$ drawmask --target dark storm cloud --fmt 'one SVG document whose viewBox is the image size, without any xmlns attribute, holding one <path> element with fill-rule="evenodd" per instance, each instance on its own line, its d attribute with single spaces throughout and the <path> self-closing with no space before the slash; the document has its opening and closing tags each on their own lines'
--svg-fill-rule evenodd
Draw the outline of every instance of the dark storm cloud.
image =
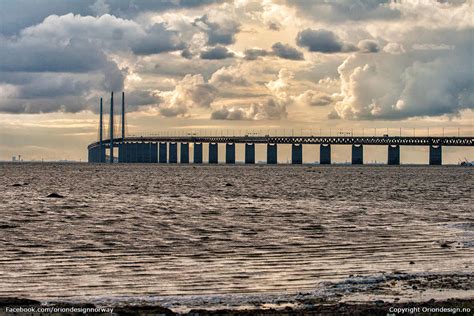
<svg viewBox="0 0 474 316">
<path fill-rule="evenodd" d="M 317 21 L 322 20 L 332 22 L 344 22 L 348 20 L 386 20 L 399 18 L 401 15 L 398 10 L 390 7 L 389 4 L 392 0 L 340 0 L 336 1 L 318 0 L 280 0 L 279 2 L 287 5 L 291 7 L 295 7 L 299 13 Z"/>
<path fill-rule="evenodd" d="M 220 44 L 227 45 L 235 43 L 235 36 L 240 30 L 240 23 L 231 19 L 227 19 L 221 23 L 212 22 L 206 14 L 194 21 L 193 25 L 197 27 L 207 34 L 208 39 L 207 44 L 212 46 L 213 45 Z"/>
<path fill-rule="evenodd" d="M 157 54 L 165 52 L 180 50 L 185 48 L 185 44 L 181 40 L 178 32 L 174 31 L 167 30 L 164 24 L 160 23 L 161 24 L 154 24 L 147 32 L 146 36 L 140 38 L 134 41 L 131 46 L 132 51 L 137 55 L 146 55 Z"/>
<path fill-rule="evenodd" d="M 337 35 L 330 31 L 322 29 L 318 30 L 306 29 L 298 33 L 296 41 L 298 46 L 307 48 L 310 52 L 332 53 L 343 52 L 348 52 L 357 50 L 355 46 L 349 43 L 344 43 Z"/>
<path fill-rule="evenodd" d="M 284 59 L 295 60 L 304 60 L 304 56 L 302 52 L 299 51 L 295 48 L 289 45 L 278 42 L 279 43 L 275 43 L 272 47 L 272 52 L 277 56 Z"/>
<path fill-rule="evenodd" d="M 202 59 L 213 60 L 217 60 L 234 57 L 234 53 L 229 51 L 226 47 L 220 46 L 216 46 L 218 47 L 211 48 L 201 52 L 200 54 L 200 58 Z"/>
</svg>

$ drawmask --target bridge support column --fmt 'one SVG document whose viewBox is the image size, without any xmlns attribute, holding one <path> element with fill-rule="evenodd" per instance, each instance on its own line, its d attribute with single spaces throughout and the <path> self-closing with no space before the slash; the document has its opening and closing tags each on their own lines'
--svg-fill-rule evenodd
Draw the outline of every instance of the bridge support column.
<svg viewBox="0 0 474 316">
<path fill-rule="evenodd" d="M 189 144 L 187 143 L 181 143 L 180 146 L 180 163 L 184 164 L 188 164 L 189 162 Z"/>
<path fill-rule="evenodd" d="M 119 163 L 123 163 L 125 159 L 125 146 L 126 146 L 123 142 L 118 145 L 118 161 Z"/>
<path fill-rule="evenodd" d="M 157 163 L 158 161 L 158 147 L 157 143 L 150 143 L 150 162 L 153 163 Z"/>
<path fill-rule="evenodd" d="M 144 143 L 142 144 L 143 152 L 143 158 L 144 156 L 143 162 L 146 163 L 150 163 L 151 161 L 151 143 Z"/>
<path fill-rule="evenodd" d="M 321 144 L 320 147 L 320 164 L 331 164 L 331 145 L 329 144 Z"/>
<path fill-rule="evenodd" d="M 276 164 L 278 163 L 277 156 L 277 146 L 276 142 L 275 144 L 268 143 L 267 146 L 267 164 Z"/>
<path fill-rule="evenodd" d="M 98 162 L 103 163 L 107 162 L 106 161 L 106 150 L 105 145 L 101 145 L 100 147 L 99 145 L 99 149 L 98 156 L 99 154 L 98 161 Z"/>
<path fill-rule="evenodd" d="M 93 158 L 94 162 L 99 163 L 105 163 L 106 161 L 106 151 L 105 146 L 101 146 L 93 148 Z"/>
<path fill-rule="evenodd" d="M 167 144 L 166 142 L 163 142 L 159 143 L 159 163 L 167 163 Z"/>
<path fill-rule="evenodd" d="M 217 164 L 218 162 L 218 144 L 216 143 L 209 143 L 209 156 L 208 160 L 209 164 Z"/>
<path fill-rule="evenodd" d="M 201 164 L 203 161 L 203 154 L 202 147 L 203 147 L 202 143 L 194 143 L 193 161 L 196 164 Z"/>
<path fill-rule="evenodd" d="M 352 147 L 352 164 L 354 165 L 359 164 L 363 164 L 363 145 L 359 144 L 353 144 Z"/>
<path fill-rule="evenodd" d="M 99 152 L 97 148 L 100 148 L 98 147 L 95 147 L 88 149 L 88 162 L 91 163 L 98 163 L 99 161 L 99 155 L 98 157 Z"/>
<path fill-rule="evenodd" d="M 251 144 L 247 143 L 245 145 L 245 164 L 255 164 L 255 144 Z"/>
<path fill-rule="evenodd" d="M 137 143 L 129 143 L 125 145 L 127 146 L 126 154 L 126 161 L 129 163 L 134 163 L 138 162 L 138 157 L 137 159 L 138 154 L 137 149 Z"/>
<path fill-rule="evenodd" d="M 301 144 L 292 144 L 292 164 L 302 164 L 303 152 L 302 153 L 303 145 Z"/>
<path fill-rule="evenodd" d="M 146 144 L 142 143 L 137 143 L 133 145 L 135 145 L 135 148 L 137 155 L 136 163 L 144 163 L 146 158 Z"/>
<path fill-rule="evenodd" d="M 442 146 L 440 145 L 430 145 L 429 158 L 429 164 L 432 165 L 442 165 Z"/>
<path fill-rule="evenodd" d="M 177 143 L 170 143 L 169 146 L 169 163 L 177 163 Z"/>
<path fill-rule="evenodd" d="M 226 143 L 226 164 L 235 164 L 235 143 Z"/>
<path fill-rule="evenodd" d="M 400 146 L 398 145 L 388 145 L 388 165 L 399 165 L 400 163 Z"/>
</svg>

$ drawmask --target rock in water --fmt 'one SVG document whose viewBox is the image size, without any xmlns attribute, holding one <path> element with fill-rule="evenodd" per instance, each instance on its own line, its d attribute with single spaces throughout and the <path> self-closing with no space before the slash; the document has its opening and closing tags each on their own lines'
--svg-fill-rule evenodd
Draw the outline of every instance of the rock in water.
<svg viewBox="0 0 474 316">
<path fill-rule="evenodd" d="M 57 193 L 55 193 L 54 192 L 50 194 L 46 197 L 51 198 L 63 198 L 65 197 Z"/>
</svg>

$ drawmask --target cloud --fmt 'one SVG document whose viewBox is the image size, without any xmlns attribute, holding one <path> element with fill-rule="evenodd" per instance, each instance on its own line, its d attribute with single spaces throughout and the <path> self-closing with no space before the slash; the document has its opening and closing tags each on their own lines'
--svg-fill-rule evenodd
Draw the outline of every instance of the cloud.
<svg viewBox="0 0 474 316">
<path fill-rule="evenodd" d="M 146 55 L 157 54 L 165 52 L 180 50 L 185 49 L 185 44 L 181 40 L 177 31 L 171 31 L 167 30 L 164 24 L 160 23 L 161 24 L 155 24 L 149 29 L 147 31 L 145 35 L 138 38 L 132 42 L 131 48 L 134 53 L 138 55 Z"/>
<path fill-rule="evenodd" d="M 234 57 L 234 53 L 230 51 L 225 47 L 221 46 L 217 46 L 217 47 L 210 48 L 200 53 L 200 58 L 202 59 L 213 60 L 217 59 L 217 60 L 229 58 Z"/>
<path fill-rule="evenodd" d="M 244 59 L 249 60 L 255 60 L 259 58 L 260 57 L 267 56 L 268 54 L 268 52 L 266 50 L 257 48 L 250 48 L 252 49 L 247 49 L 244 51 L 244 55 L 245 55 Z"/>
<path fill-rule="evenodd" d="M 159 108 L 161 115 L 170 117 L 184 115 L 192 108 L 198 107 L 205 108 L 209 108 L 216 97 L 217 89 L 209 83 L 206 83 L 202 75 L 187 75 L 179 82 L 178 82 L 174 90 L 170 91 L 161 91 L 156 93 L 163 101 Z"/>
<path fill-rule="evenodd" d="M 33 45 L 48 46 L 47 43 L 41 43 L 42 40 L 51 44 L 66 42 L 72 40 L 80 40 L 96 46 L 96 50 L 102 48 L 105 52 L 126 53 L 130 51 L 137 55 L 148 55 L 184 49 L 185 45 L 178 32 L 168 29 L 166 23 L 156 23 L 147 28 L 131 20 L 122 19 L 107 14 L 100 17 L 83 16 L 68 14 L 61 16 L 57 16 L 53 15 L 47 18 L 40 24 L 25 29 L 21 31 L 21 38 L 23 42 L 30 41 Z"/>
<path fill-rule="evenodd" d="M 199 29 L 207 34 L 208 39 L 207 44 L 211 46 L 219 44 L 227 45 L 235 43 L 235 36 L 240 30 L 240 23 L 236 20 L 231 17 L 226 17 L 224 13 L 220 13 L 216 20 L 216 21 L 210 19 L 208 15 L 203 15 L 202 17 L 195 19 L 193 24 Z"/>
<path fill-rule="evenodd" d="M 330 104 L 333 103 L 333 97 L 330 95 L 326 93 L 318 91 L 311 90 L 307 90 L 295 98 L 295 101 L 303 105 L 316 106 L 325 106 Z"/>
<path fill-rule="evenodd" d="M 53 0 L 42 1 L 20 0 L 1 0 L 0 5 L 1 18 L 0 21 L 0 33 L 6 35 L 13 35 L 25 28 L 40 23 L 46 18 L 52 15 L 63 15 L 71 13 L 86 16 L 100 16 L 104 14 L 109 14 L 117 17 L 132 18 L 138 15 L 149 11 L 160 12 L 171 10 L 191 8 L 195 8 L 224 2 L 224 0 L 179 0 L 181 1 L 169 0 L 152 1 L 144 0 L 87 0 L 75 1 Z"/>
<path fill-rule="evenodd" d="M 363 40 L 359 42 L 357 46 L 359 50 L 363 53 L 376 53 L 380 51 L 380 47 L 377 41 L 373 40 Z"/>
<path fill-rule="evenodd" d="M 414 50 L 399 54 L 378 54 L 371 57 L 362 54 L 349 57 L 338 69 L 340 75 L 341 85 L 340 101 L 335 105 L 335 114 L 344 119 L 389 119 L 394 120 L 426 116 L 457 115 L 464 109 L 474 109 L 474 80 L 471 69 L 473 40 L 466 35 L 471 31 L 447 30 L 441 31 L 437 30 L 421 32 L 417 30 L 407 36 L 415 41 L 421 36 L 426 39 L 430 38 L 437 46 L 440 42 L 454 48 L 445 50 Z"/>
<path fill-rule="evenodd" d="M 235 105 L 223 107 L 219 109 L 214 111 L 211 115 L 211 119 L 216 120 L 276 120 L 281 119 L 287 116 L 286 106 L 273 98 L 268 98 L 265 102 L 254 103 L 249 106 L 237 106 Z"/>
<path fill-rule="evenodd" d="M 90 98 L 101 91 L 122 90 L 127 70 L 121 69 L 100 50 L 89 42 L 81 40 L 74 40 L 64 43 L 44 42 L 29 38 L 21 38 L 16 41 L 10 41 L 2 40 L 2 50 L 0 50 L 0 84 L 2 83 L 15 86 L 15 97 L 0 95 L 0 111 L 10 113 L 42 113 L 58 111 L 65 112 L 77 112 L 91 108 Z"/>
<path fill-rule="evenodd" d="M 79 40 L 72 40 L 64 45 L 58 44 L 42 43 L 38 42 L 33 39 L 29 39 L 14 41 L 0 40 L 2 48 L 0 51 L 0 71 L 43 72 L 74 72 L 78 73 L 85 72 L 100 68 L 107 62 L 107 58 L 104 53 L 96 48 L 87 41 Z"/>
<path fill-rule="evenodd" d="M 281 68 L 278 74 L 278 78 L 275 80 L 270 81 L 264 85 L 272 92 L 272 93 L 280 99 L 288 99 L 289 97 L 287 92 L 291 86 L 290 82 L 294 77 L 294 73 L 290 71 L 286 68 Z"/>
<path fill-rule="evenodd" d="M 188 59 L 192 59 L 193 55 L 189 49 L 185 49 L 181 52 L 181 56 L 184 58 Z"/>
<path fill-rule="evenodd" d="M 399 10 L 391 6 L 391 0 L 340 0 L 336 1 L 316 0 L 307 1 L 305 0 L 281 0 L 278 2 L 297 9 L 299 13 L 307 17 L 316 21 L 321 21 L 342 23 L 348 21 L 379 20 L 391 20 L 400 18 L 401 14 Z"/>
<path fill-rule="evenodd" d="M 148 106 L 157 106 L 164 101 L 162 99 L 158 94 L 148 90 L 133 90 L 131 91 L 127 91 L 125 97 L 126 101 L 127 111 L 133 111 L 140 108 Z"/>
<path fill-rule="evenodd" d="M 302 47 L 306 47 L 309 51 L 314 52 L 328 53 L 349 52 L 357 50 L 357 48 L 352 44 L 343 42 L 337 35 L 330 31 L 322 29 L 318 30 L 306 29 L 298 33 L 296 41 L 298 46 Z"/>
<path fill-rule="evenodd" d="M 236 66 L 230 66 L 228 67 L 223 67 L 213 73 L 209 81 L 209 83 L 215 86 L 220 86 L 227 85 L 232 87 L 241 86 L 246 86 L 250 85 L 249 81 L 244 77 L 248 75 L 248 72 L 243 70 L 242 67 Z"/>
<path fill-rule="evenodd" d="M 71 13 L 87 15 L 92 13 L 89 6 L 93 4 L 93 0 L 85 1 L 67 1 L 57 0 L 41 1 L 19 0 L 4 0 L 0 2 L 0 10 L 1 14 L 0 23 L 0 33 L 6 35 L 13 35 L 25 28 L 40 23 L 47 17 L 51 15 L 62 15 Z"/>
<path fill-rule="evenodd" d="M 394 42 L 389 42 L 391 43 L 387 43 L 383 48 L 383 51 L 390 54 L 398 54 L 405 53 L 405 50 L 402 44 Z"/>
<path fill-rule="evenodd" d="M 268 29 L 275 31 L 280 31 L 281 27 L 281 26 L 278 22 L 272 21 L 270 23 L 269 21 L 267 25 Z"/>
<path fill-rule="evenodd" d="M 294 74 L 285 68 L 283 68 L 279 71 L 277 80 L 272 80 L 265 84 L 265 86 L 271 95 L 262 100 L 253 102 L 249 105 L 232 105 L 224 106 L 212 112 L 211 119 L 218 120 L 273 120 L 285 118 L 287 115 L 287 107 L 294 102 L 294 98 L 288 93 L 291 87 L 290 81 L 294 78 Z"/>
<path fill-rule="evenodd" d="M 295 60 L 304 60 L 304 56 L 303 53 L 294 48 L 289 45 L 278 42 L 273 45 L 272 48 L 273 53 L 277 56 L 284 59 Z"/>
</svg>

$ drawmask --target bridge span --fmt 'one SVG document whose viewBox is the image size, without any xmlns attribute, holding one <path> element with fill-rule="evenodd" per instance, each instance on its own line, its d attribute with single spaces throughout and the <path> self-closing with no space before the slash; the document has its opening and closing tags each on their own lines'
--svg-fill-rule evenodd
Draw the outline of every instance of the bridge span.
<svg viewBox="0 0 474 316">
<path fill-rule="evenodd" d="M 182 136 L 125 136 L 125 96 L 122 92 L 121 137 L 114 137 L 113 120 L 113 92 L 111 98 L 110 111 L 109 138 L 103 139 L 102 128 L 103 124 L 102 115 L 103 110 L 102 99 L 100 101 L 100 126 L 99 141 L 93 143 L 88 146 L 88 161 L 94 163 L 116 162 L 123 163 L 189 163 L 189 144 L 193 144 L 193 163 L 203 163 L 203 144 L 208 143 L 208 163 L 213 164 L 218 163 L 218 144 L 225 144 L 226 164 L 235 164 L 235 144 L 245 144 L 245 164 L 255 164 L 255 144 L 267 144 L 267 164 L 274 164 L 278 163 L 278 144 L 292 144 L 292 164 L 302 164 L 303 150 L 303 145 L 320 145 L 320 164 L 331 164 L 331 145 L 350 145 L 352 149 L 352 164 L 363 164 L 364 146 L 371 145 L 383 145 L 388 147 L 387 164 L 392 165 L 400 165 L 400 146 L 429 146 L 429 165 L 442 165 L 442 147 L 447 146 L 474 146 L 474 137 L 439 137 L 393 136 L 385 135 L 381 137 L 377 136 L 279 136 L 275 135 L 255 136 L 250 135 L 240 136 L 198 136 L 194 135 Z M 118 148 L 118 159 L 114 159 L 114 148 Z M 178 143 L 180 147 L 180 156 L 178 160 Z"/>
<path fill-rule="evenodd" d="M 250 164 L 255 163 L 255 144 L 267 144 L 267 164 L 277 164 L 278 144 L 292 144 L 292 164 L 302 164 L 303 145 L 320 145 L 320 164 L 331 164 L 331 145 L 352 145 L 352 164 L 363 164 L 363 146 L 370 145 L 384 145 L 388 147 L 388 164 L 393 165 L 400 164 L 400 146 L 429 146 L 429 161 L 431 165 L 442 165 L 442 146 L 474 146 L 474 137 L 407 137 L 393 136 L 379 137 L 357 136 L 348 137 L 328 136 L 131 136 L 123 138 L 114 138 L 113 142 L 108 139 L 93 143 L 88 146 L 89 154 L 89 162 L 106 162 L 106 151 L 110 152 L 111 144 L 114 148 L 118 148 L 118 162 L 123 163 L 189 163 L 189 144 L 193 144 L 194 152 L 193 163 L 203 163 L 203 143 L 209 144 L 209 158 L 208 163 L 218 163 L 218 149 L 217 144 L 226 144 L 226 163 L 235 163 L 235 144 L 245 144 L 245 163 Z M 180 156 L 178 161 L 178 143 L 180 147 Z"/>
</svg>

